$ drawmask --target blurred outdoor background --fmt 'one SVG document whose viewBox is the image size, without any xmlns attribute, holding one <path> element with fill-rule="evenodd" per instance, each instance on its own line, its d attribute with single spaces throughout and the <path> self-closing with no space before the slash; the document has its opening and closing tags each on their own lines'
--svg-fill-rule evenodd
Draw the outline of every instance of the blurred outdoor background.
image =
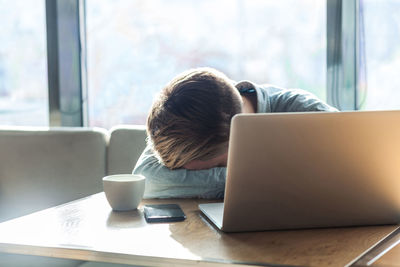
<svg viewBox="0 0 400 267">
<path fill-rule="evenodd" d="M 207 66 L 216 68 L 237 81 L 245 79 L 258 83 L 268 83 L 289 88 L 301 88 L 312 92 L 324 100 L 327 100 L 327 65 L 326 0 L 167 0 L 86 0 L 87 87 L 88 93 L 88 125 L 109 128 L 118 124 L 144 124 L 153 99 L 159 90 L 177 74 L 189 68 Z M 49 126 L 45 0 L 0 0 L 0 16 L 1 20 L 0 49 L 0 125 L 20 125 Z M 400 81 L 397 74 L 400 67 L 400 1 L 362 0 L 361 5 L 363 15 L 365 60 L 364 64 L 366 93 L 363 97 L 360 109 L 400 109 Z"/>
</svg>

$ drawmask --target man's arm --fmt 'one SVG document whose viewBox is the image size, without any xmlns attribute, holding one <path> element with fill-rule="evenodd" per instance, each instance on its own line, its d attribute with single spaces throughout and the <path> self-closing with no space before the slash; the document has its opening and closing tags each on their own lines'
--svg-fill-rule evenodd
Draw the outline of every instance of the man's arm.
<svg viewBox="0 0 400 267">
<path fill-rule="evenodd" d="M 172 170 L 166 167 L 159 162 L 151 148 L 148 145 L 140 157 L 133 171 L 134 174 L 141 174 L 146 177 L 146 186 L 144 198 L 223 198 L 225 186 L 226 168 L 222 167 L 213 168 L 205 170 L 192 170 L 180 169 Z"/>
<path fill-rule="evenodd" d="M 265 89 L 267 90 L 270 97 L 271 107 L 271 112 L 292 112 L 315 111 L 338 111 L 337 109 L 327 104 L 318 98 L 313 94 L 304 90 L 300 89 L 284 89 L 273 87 L 266 87 Z"/>
</svg>

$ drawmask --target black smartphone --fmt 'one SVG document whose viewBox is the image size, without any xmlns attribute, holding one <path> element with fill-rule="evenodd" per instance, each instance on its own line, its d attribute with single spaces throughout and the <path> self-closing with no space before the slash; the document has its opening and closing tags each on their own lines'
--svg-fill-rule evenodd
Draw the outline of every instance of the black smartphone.
<svg viewBox="0 0 400 267">
<path fill-rule="evenodd" d="M 144 212 L 146 221 L 150 223 L 155 222 L 173 222 L 182 221 L 186 219 L 186 217 L 179 205 L 175 204 L 158 204 L 156 205 L 145 205 L 144 208 Z"/>
</svg>

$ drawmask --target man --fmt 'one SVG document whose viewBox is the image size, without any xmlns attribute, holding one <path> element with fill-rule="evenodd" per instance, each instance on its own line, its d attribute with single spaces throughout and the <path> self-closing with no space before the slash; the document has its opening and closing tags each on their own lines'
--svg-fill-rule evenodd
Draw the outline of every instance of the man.
<svg viewBox="0 0 400 267">
<path fill-rule="evenodd" d="M 243 81 L 236 84 L 222 73 L 212 68 L 198 68 L 181 73 L 165 86 L 152 106 L 147 122 L 148 145 L 135 166 L 133 173 L 146 176 L 146 185 L 145 198 L 191 197 L 206 198 L 223 198 L 225 185 L 226 169 L 230 124 L 232 117 L 239 113 L 301 112 L 310 111 L 338 111 L 307 92 L 299 89 L 291 90 L 282 89 L 269 85 L 257 85 L 248 81 Z"/>
</svg>

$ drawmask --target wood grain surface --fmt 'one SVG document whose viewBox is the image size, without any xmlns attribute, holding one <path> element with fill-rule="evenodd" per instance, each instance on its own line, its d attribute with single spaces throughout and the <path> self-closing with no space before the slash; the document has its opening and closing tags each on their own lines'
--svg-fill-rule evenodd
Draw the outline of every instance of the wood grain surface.
<svg viewBox="0 0 400 267">
<path fill-rule="evenodd" d="M 0 252 L 76 259 L 83 260 L 133 264 L 147 266 L 219 266 L 227 264 L 244 265 L 268 265 L 272 264 L 310 266 L 344 266 L 396 229 L 396 225 L 361 227 L 318 229 L 240 233 L 222 233 L 198 210 L 198 204 L 211 201 L 197 200 L 144 200 L 137 211 L 121 212 L 113 212 L 107 202 L 102 192 L 90 197 L 36 213 L 0 224 Z M 143 204 L 176 203 L 180 205 L 188 217 L 184 222 L 147 224 L 143 215 Z"/>
</svg>

